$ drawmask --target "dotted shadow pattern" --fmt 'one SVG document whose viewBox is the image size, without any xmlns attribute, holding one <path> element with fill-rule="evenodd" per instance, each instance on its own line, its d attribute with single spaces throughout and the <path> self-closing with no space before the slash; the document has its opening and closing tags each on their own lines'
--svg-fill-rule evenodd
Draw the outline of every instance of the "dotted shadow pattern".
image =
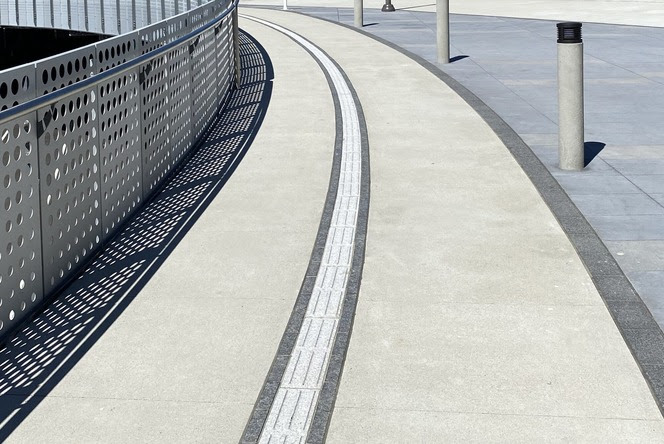
<svg viewBox="0 0 664 444">
<path fill-rule="evenodd" d="M 271 96 L 273 71 L 267 54 L 251 36 L 240 34 L 241 86 L 231 91 L 224 107 L 200 143 L 178 169 L 166 180 L 162 190 L 137 213 L 82 272 L 77 279 L 10 339 L 0 351 L 0 431 L 0 442 L 4 441 L 83 356 L 119 316 L 145 285 L 224 185 L 250 146 L 262 122 Z M 140 351 L 126 350 L 131 353 Z"/>
</svg>

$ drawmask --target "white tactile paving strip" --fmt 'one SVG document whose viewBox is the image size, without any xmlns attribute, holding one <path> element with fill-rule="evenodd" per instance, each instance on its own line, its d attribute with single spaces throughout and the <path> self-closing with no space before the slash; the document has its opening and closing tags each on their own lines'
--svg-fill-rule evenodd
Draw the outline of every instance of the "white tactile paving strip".
<svg viewBox="0 0 664 444">
<path fill-rule="evenodd" d="M 320 266 L 302 326 L 282 380 L 262 431 L 259 442 L 273 444 L 304 443 L 311 425 L 317 401 L 322 387 L 333 346 L 352 263 L 354 242 L 357 230 L 362 165 L 360 120 L 353 95 L 342 73 L 328 56 L 307 40 L 295 33 L 273 23 L 253 17 L 242 16 L 276 30 L 290 37 L 310 52 L 327 72 L 339 100 L 343 132 L 342 149 L 338 188 L 330 226 Z"/>
</svg>

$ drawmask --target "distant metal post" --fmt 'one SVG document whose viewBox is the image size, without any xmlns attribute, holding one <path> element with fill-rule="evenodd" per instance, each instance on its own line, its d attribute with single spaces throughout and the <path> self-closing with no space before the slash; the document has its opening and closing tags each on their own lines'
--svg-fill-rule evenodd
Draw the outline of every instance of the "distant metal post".
<svg viewBox="0 0 664 444">
<path fill-rule="evenodd" d="M 385 0 L 385 3 L 382 8 L 382 12 L 394 12 L 395 10 L 394 6 L 392 4 L 391 0 Z"/>
<path fill-rule="evenodd" d="M 437 37 L 437 57 L 438 63 L 448 64 L 450 60 L 449 24 L 449 0 L 436 0 Z"/>
<path fill-rule="evenodd" d="M 355 0 L 354 3 L 354 25 L 357 27 L 363 27 L 363 0 Z"/>
<path fill-rule="evenodd" d="M 283 0 L 283 10 L 288 10 L 288 7 L 287 0 Z"/>
<path fill-rule="evenodd" d="M 240 60 L 239 37 L 238 9 L 236 5 L 232 15 L 233 19 L 233 40 L 234 50 L 235 72 L 235 82 L 236 88 L 239 88 L 241 84 L 241 73 Z"/>
<path fill-rule="evenodd" d="M 557 23 L 558 33 L 558 113 L 559 135 L 559 165 L 562 170 L 581 170 L 585 167 L 584 150 L 584 101 L 583 68 L 583 48 L 581 28 L 582 24 L 577 22 Z"/>
</svg>

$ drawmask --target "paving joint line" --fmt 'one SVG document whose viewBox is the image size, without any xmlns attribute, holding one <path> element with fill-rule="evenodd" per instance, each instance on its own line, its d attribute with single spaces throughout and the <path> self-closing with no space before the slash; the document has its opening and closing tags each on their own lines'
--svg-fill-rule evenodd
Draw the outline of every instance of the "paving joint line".
<svg viewBox="0 0 664 444">
<path fill-rule="evenodd" d="M 335 111 L 336 131 L 333 166 L 323 214 L 305 278 L 274 360 L 242 436 L 241 443 L 271 442 L 271 439 L 296 438 L 299 442 L 324 443 L 334 405 L 351 333 L 364 260 L 369 204 L 369 158 L 367 129 L 359 99 L 348 78 L 339 65 L 320 48 L 298 34 L 273 23 L 255 17 L 241 16 L 261 24 L 290 37 L 314 58 L 326 77 L 333 99 Z M 324 316 L 317 315 L 319 302 L 325 302 Z M 332 303 L 337 305 L 333 315 L 328 314 Z M 325 347 L 318 346 L 319 341 L 326 343 Z M 340 294 L 339 301 L 331 301 Z M 350 216 L 354 225 L 347 223 Z M 312 341 L 316 346 L 308 346 Z"/>
</svg>

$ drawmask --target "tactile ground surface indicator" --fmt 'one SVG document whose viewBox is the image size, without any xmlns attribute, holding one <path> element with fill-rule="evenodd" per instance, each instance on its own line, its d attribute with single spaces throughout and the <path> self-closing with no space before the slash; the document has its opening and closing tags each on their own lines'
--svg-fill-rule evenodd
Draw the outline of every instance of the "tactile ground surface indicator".
<svg viewBox="0 0 664 444">
<path fill-rule="evenodd" d="M 345 293 L 353 255 L 353 245 L 356 233 L 361 179 L 361 138 L 358 112 L 350 89 L 340 71 L 322 51 L 300 36 L 277 25 L 256 18 L 245 17 L 270 27 L 289 36 L 305 48 L 320 62 L 331 78 L 339 100 L 343 125 L 342 159 L 336 200 L 322 260 L 316 279 L 314 288 L 298 338 L 260 438 L 261 443 L 304 442 L 313 417 L 316 404 L 324 379 L 341 313 L 343 297 Z"/>
</svg>

